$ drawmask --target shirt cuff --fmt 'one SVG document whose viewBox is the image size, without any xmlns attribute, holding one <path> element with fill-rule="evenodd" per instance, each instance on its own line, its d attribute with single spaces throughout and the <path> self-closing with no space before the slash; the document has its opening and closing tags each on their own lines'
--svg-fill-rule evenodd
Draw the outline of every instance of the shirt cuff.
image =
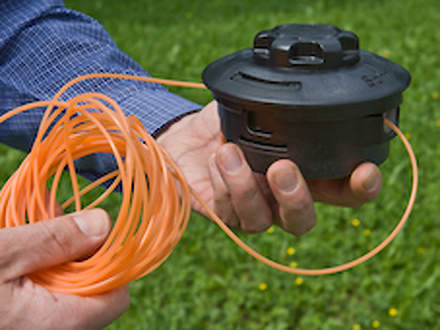
<svg viewBox="0 0 440 330">
<path fill-rule="evenodd" d="M 164 89 L 156 89 L 138 90 L 131 94 L 126 98 L 119 101 L 119 105 L 124 113 L 127 115 L 135 115 L 142 123 L 150 135 L 155 136 L 159 131 L 170 123 L 192 112 L 200 110 L 202 106 L 174 94 L 163 88 Z"/>
<path fill-rule="evenodd" d="M 127 115 L 135 115 L 142 123 L 150 135 L 154 135 L 170 123 L 190 113 L 201 109 L 202 106 L 190 101 L 170 92 L 164 88 L 158 89 L 140 89 L 133 92 L 125 98 L 119 100 L 118 104 L 123 112 Z M 96 180 L 106 174 L 117 169 L 117 165 L 113 155 L 107 154 L 99 153 L 83 157 L 75 161 L 75 167 L 81 175 L 92 181 Z M 112 182 L 108 182 L 103 185 L 107 186 Z M 120 186 L 115 190 L 120 192 Z"/>
</svg>

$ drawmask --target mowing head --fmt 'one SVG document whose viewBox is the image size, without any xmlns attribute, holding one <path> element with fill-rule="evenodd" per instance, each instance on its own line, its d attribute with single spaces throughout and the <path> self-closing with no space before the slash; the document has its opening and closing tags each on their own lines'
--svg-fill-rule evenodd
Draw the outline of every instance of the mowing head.
<svg viewBox="0 0 440 330">
<path fill-rule="evenodd" d="M 355 34 L 330 25 L 304 25 L 292 24 L 278 26 L 270 30 L 260 32 L 255 36 L 253 48 L 245 49 L 219 59 L 207 66 L 202 75 L 203 82 L 212 92 L 217 101 L 222 131 L 227 141 L 235 143 L 240 146 L 253 170 L 264 173 L 274 161 L 284 158 L 292 159 L 300 168 L 305 178 L 336 178 L 348 176 L 360 163 L 368 161 L 379 165 L 386 159 L 389 151 L 389 141 L 396 135 L 384 123 L 384 117 L 399 125 L 399 106 L 402 101 L 402 93 L 409 85 L 411 78 L 408 72 L 398 64 L 365 50 L 359 49 L 359 40 Z"/>
</svg>

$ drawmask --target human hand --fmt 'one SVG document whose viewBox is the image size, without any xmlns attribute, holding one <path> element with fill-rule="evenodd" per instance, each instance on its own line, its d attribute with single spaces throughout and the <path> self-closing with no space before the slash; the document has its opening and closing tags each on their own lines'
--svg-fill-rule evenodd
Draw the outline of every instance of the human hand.
<svg viewBox="0 0 440 330">
<path fill-rule="evenodd" d="M 0 329 L 100 329 L 107 325 L 120 316 L 129 306 L 129 294 L 127 286 L 101 295 L 85 297 L 50 292 L 30 280 L 26 275 L 41 269 L 57 265 L 69 261 L 90 256 L 103 242 L 107 236 L 111 227 L 110 221 L 106 213 L 101 208 L 62 216 L 57 218 L 17 227 L 0 229 L 0 270 Z"/>
<path fill-rule="evenodd" d="M 269 228 L 274 222 L 285 230 L 298 236 L 311 229 L 316 221 L 314 201 L 349 207 L 359 207 L 377 196 L 381 188 L 381 173 L 373 163 L 364 163 L 357 167 L 349 178 L 333 180 L 313 180 L 306 182 L 295 164 L 289 160 L 280 160 L 272 164 L 265 175 L 252 172 L 241 150 L 232 143 L 224 144 L 215 100 L 199 112 L 188 115 L 172 125 L 158 137 L 158 141 L 175 160 L 193 189 L 216 213 L 228 226 L 252 233 L 260 232 Z M 193 209 L 205 215 L 204 211 L 198 203 L 193 200 Z"/>
</svg>

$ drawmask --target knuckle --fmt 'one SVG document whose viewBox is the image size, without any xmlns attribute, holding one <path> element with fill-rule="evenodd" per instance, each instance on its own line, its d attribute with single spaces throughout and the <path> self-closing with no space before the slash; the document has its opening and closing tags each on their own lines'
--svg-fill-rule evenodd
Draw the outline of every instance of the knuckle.
<svg viewBox="0 0 440 330">
<path fill-rule="evenodd" d="M 233 229 L 239 229 L 240 227 L 238 218 L 234 210 L 229 206 L 227 206 L 223 205 L 223 207 L 216 205 L 215 210 L 215 212 L 223 222 L 224 223 L 229 227 Z"/>
<path fill-rule="evenodd" d="M 216 206 L 220 205 L 218 206 L 222 205 L 231 199 L 231 195 L 230 195 L 229 191 L 225 190 L 219 190 L 219 189 L 214 191 L 214 203 Z"/>
<path fill-rule="evenodd" d="M 56 230 L 56 226 L 52 226 L 42 220 L 41 225 L 45 233 L 45 240 L 49 244 L 45 244 L 41 245 L 47 247 L 47 252 L 49 255 L 52 254 L 59 256 L 61 254 L 65 259 L 71 256 L 73 250 L 73 246 L 71 238 L 73 236 L 71 233 L 72 230 L 68 231 L 69 230 Z M 55 219 L 51 221 L 56 221 Z"/>
<path fill-rule="evenodd" d="M 259 191 L 256 187 L 250 186 L 245 186 L 245 188 L 238 189 L 235 193 L 235 197 L 238 202 L 239 205 L 247 208 L 249 204 L 253 202 L 257 197 L 258 199 Z"/>
<path fill-rule="evenodd" d="M 241 230 L 247 233 L 253 234 L 254 233 L 259 233 L 268 229 L 272 224 L 272 215 L 270 210 L 258 187 L 247 186 L 243 189 L 239 189 L 233 197 L 235 209 L 239 219 Z"/>
<path fill-rule="evenodd" d="M 236 216 L 237 215 L 231 215 L 227 217 L 224 217 L 225 220 L 224 221 L 225 224 L 232 229 L 240 229 L 240 223 Z"/>
<path fill-rule="evenodd" d="M 255 208 L 250 213 L 244 214 L 240 217 L 240 221 L 241 227 L 244 232 L 252 234 L 255 233 L 259 233 L 264 231 L 268 229 L 272 224 L 272 215 L 270 211 L 262 209 L 257 211 Z"/>
</svg>

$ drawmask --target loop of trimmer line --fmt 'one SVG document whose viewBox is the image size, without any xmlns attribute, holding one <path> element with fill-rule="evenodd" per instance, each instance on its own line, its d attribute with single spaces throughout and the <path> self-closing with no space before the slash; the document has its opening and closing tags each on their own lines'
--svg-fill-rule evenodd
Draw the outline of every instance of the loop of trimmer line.
<svg viewBox="0 0 440 330">
<path fill-rule="evenodd" d="M 66 102 L 52 101 L 22 106 L 1 117 L 0 122 L 17 113 L 31 109 L 35 106 L 47 106 L 53 113 L 46 112 L 32 150 L 15 173 L 4 186 L 0 195 L 0 227 L 15 226 L 55 217 L 55 195 L 62 171 L 66 166 L 70 171 L 74 197 L 62 205 L 67 206 L 74 200 L 77 212 L 82 208 L 80 196 L 98 184 L 94 182 L 80 191 L 77 183 L 76 174 L 72 169 L 74 160 L 97 152 L 113 153 L 119 169 L 98 180 L 99 184 L 114 177 L 113 185 L 86 208 L 94 206 L 121 182 L 123 199 L 118 217 L 106 243 L 90 258 L 80 262 L 71 262 L 29 275 L 32 280 L 52 291 L 84 295 L 99 294 L 123 285 L 152 271 L 164 261 L 184 232 L 190 213 L 190 193 L 182 173 L 148 134 L 137 119 L 125 116 L 114 101 L 101 94 L 87 92 Z M 50 176 L 54 176 L 50 193 L 49 210 L 45 201 L 46 182 Z M 177 184 L 183 193 L 179 199 Z M 46 129 L 52 125 L 50 132 L 46 136 Z M 112 105 L 113 109 L 105 106 L 103 102 Z M 146 183 L 146 173 L 150 179 Z M 58 123 L 52 123 L 58 117 Z M 99 108 L 103 113 L 96 112 Z"/>
<path fill-rule="evenodd" d="M 403 216 L 395 228 L 385 240 L 368 253 L 350 262 L 338 266 L 321 269 L 306 269 L 292 268 L 275 262 L 259 254 L 239 239 L 191 189 L 176 164 L 145 130 L 140 122 L 134 117 L 126 117 L 114 100 L 100 93 L 85 93 L 66 101 L 59 101 L 60 96 L 71 86 L 86 79 L 107 78 L 134 80 L 194 88 L 206 88 L 203 84 L 182 82 L 153 78 L 110 73 L 100 73 L 81 76 L 69 82 L 61 88 L 51 101 L 37 102 L 19 107 L 0 117 L 0 123 L 18 113 L 39 107 L 47 107 L 34 146 L 25 161 L 4 186 L 0 195 L 0 227 L 21 225 L 34 222 L 55 216 L 56 194 L 62 171 L 67 166 L 71 176 L 73 196 L 63 204 L 63 209 L 74 201 L 78 212 L 82 208 L 80 197 L 95 187 L 110 179 L 114 180 L 107 190 L 86 208 L 95 207 L 112 192 L 117 185 L 121 182 L 123 201 L 111 235 L 94 256 L 82 262 L 73 262 L 31 275 L 33 280 L 53 291 L 86 295 L 101 293 L 123 285 L 152 271 L 165 260 L 185 230 L 190 210 L 190 193 L 202 206 L 206 212 L 231 239 L 248 253 L 263 263 L 285 272 L 302 275 L 319 275 L 335 273 L 349 269 L 369 259 L 389 244 L 403 227 L 413 207 L 417 191 L 418 177 L 416 158 L 407 139 L 393 123 L 385 118 L 385 123 L 400 137 L 410 157 L 413 177 L 410 198 Z M 119 168 L 79 191 L 73 161 L 86 155 L 98 152 L 113 153 Z M 21 199 L 11 182 L 16 183 L 21 177 L 16 173 L 21 173 L 25 184 L 34 184 L 34 190 L 25 190 L 25 200 Z M 51 141 L 51 155 L 45 160 L 45 166 L 40 164 L 42 160 L 37 158 L 37 150 Z M 49 210 L 45 204 L 45 192 L 46 182 L 53 174 L 54 178 L 50 195 Z M 168 210 L 164 204 L 157 215 L 155 205 L 165 199 L 173 208 Z M 178 182 L 181 191 L 180 198 L 174 179 Z M 143 181 L 145 174 L 149 177 L 149 182 Z M 123 270 L 121 264 L 133 268 Z M 27 209 L 17 209 L 16 206 L 27 206 Z M 161 254 L 152 248 L 162 248 Z M 164 181 L 168 190 L 161 189 Z M 46 136 L 49 126 L 54 125 Z M 43 175 L 37 171 L 44 168 Z M 103 112 L 88 112 L 97 109 Z M 86 132 L 94 133 L 88 137 Z M 63 118 L 57 118 L 64 112 Z M 86 149 L 85 144 L 92 146 Z M 167 224 L 176 227 L 171 229 Z M 166 236 L 164 230 L 169 230 Z"/>
<path fill-rule="evenodd" d="M 238 245 L 253 257 L 269 266 L 282 271 L 298 275 L 306 275 L 313 276 L 331 274 L 344 271 L 354 267 L 366 261 L 377 254 L 391 242 L 402 229 L 406 222 L 413 208 L 417 192 L 418 182 L 418 169 L 415 155 L 408 141 L 404 135 L 393 122 L 385 118 L 385 123 L 396 133 L 403 143 L 408 153 L 411 162 L 412 174 L 412 184 L 411 191 L 407 206 L 401 219 L 391 233 L 378 245 L 367 253 L 358 258 L 346 263 L 336 266 L 319 269 L 311 269 L 293 268 L 273 261 L 263 256 L 251 248 L 238 238 L 210 209 L 206 208 L 205 209 L 209 215 L 222 229 Z M 200 202 L 202 201 L 193 192 L 193 196 Z"/>
</svg>

